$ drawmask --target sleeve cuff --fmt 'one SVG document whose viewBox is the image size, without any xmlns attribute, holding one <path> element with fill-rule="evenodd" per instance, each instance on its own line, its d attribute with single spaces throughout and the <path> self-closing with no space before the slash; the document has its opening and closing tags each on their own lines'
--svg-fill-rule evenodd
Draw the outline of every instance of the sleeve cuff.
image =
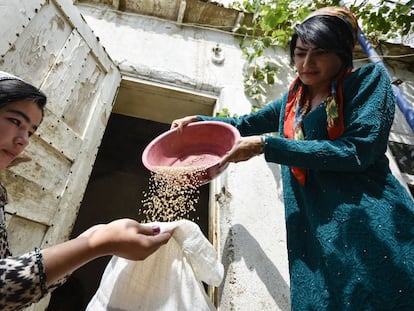
<svg viewBox="0 0 414 311">
<path fill-rule="evenodd" d="M 36 259 L 36 263 L 38 267 L 38 273 L 42 295 L 44 295 L 48 293 L 48 291 L 46 285 L 46 275 L 44 270 L 43 259 L 40 249 L 36 247 L 35 250 Z"/>
</svg>

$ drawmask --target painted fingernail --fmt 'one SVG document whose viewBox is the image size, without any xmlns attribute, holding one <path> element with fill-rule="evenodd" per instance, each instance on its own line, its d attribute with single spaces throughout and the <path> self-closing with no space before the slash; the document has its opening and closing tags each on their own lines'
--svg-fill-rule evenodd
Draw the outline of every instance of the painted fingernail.
<svg viewBox="0 0 414 311">
<path fill-rule="evenodd" d="M 160 233 L 160 227 L 156 225 L 152 227 L 153 233 Z"/>
</svg>

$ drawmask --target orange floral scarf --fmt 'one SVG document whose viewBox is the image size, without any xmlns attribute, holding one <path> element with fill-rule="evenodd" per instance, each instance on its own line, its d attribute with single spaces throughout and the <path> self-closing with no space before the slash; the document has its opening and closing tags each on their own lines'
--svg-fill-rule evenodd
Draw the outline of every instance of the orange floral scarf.
<svg viewBox="0 0 414 311">
<path fill-rule="evenodd" d="M 284 137 L 296 140 L 302 140 L 306 139 L 306 133 L 303 132 L 303 119 L 310 110 L 310 100 L 307 94 L 305 85 L 300 80 L 298 76 L 290 86 L 288 96 L 284 120 Z M 341 73 L 337 79 L 331 83 L 330 92 L 326 99 L 326 107 L 325 109 L 327 118 L 326 123 L 327 132 L 330 140 L 334 140 L 343 134 L 344 130 L 343 111 L 343 105 L 342 82 L 344 77 L 351 72 L 351 68 L 349 68 Z M 306 183 L 306 168 L 291 167 L 291 171 L 300 184 L 305 185 Z"/>
</svg>

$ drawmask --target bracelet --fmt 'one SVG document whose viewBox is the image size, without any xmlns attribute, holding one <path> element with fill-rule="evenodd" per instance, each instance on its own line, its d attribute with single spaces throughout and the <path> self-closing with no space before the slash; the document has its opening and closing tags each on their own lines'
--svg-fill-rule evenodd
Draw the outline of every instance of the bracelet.
<svg viewBox="0 0 414 311">
<path fill-rule="evenodd" d="M 43 258 L 39 248 L 36 247 L 35 249 L 36 263 L 37 263 L 39 272 L 38 271 L 39 276 L 41 291 L 44 296 L 47 292 L 48 292 L 46 286 L 46 276 L 44 271 Z"/>
<path fill-rule="evenodd" d="M 260 136 L 261 142 L 261 152 L 259 153 L 264 153 L 265 149 L 266 141 L 266 137 L 264 136 Z"/>
</svg>

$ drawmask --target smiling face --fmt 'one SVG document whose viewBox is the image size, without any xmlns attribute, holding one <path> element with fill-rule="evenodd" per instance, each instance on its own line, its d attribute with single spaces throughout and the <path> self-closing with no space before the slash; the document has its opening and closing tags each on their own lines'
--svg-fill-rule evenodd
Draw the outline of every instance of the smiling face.
<svg viewBox="0 0 414 311">
<path fill-rule="evenodd" d="M 0 169 L 6 168 L 24 149 L 28 145 L 30 136 L 36 131 L 42 120 L 42 112 L 38 105 L 32 101 L 27 100 L 10 103 L 0 108 Z"/>
<path fill-rule="evenodd" d="M 336 54 L 322 49 L 310 43 L 304 43 L 299 37 L 296 42 L 296 46 L 294 50 L 294 62 L 300 79 L 304 84 L 308 86 L 310 90 L 323 92 L 329 89 L 330 84 L 343 68 L 343 63 L 340 57 Z"/>
</svg>

